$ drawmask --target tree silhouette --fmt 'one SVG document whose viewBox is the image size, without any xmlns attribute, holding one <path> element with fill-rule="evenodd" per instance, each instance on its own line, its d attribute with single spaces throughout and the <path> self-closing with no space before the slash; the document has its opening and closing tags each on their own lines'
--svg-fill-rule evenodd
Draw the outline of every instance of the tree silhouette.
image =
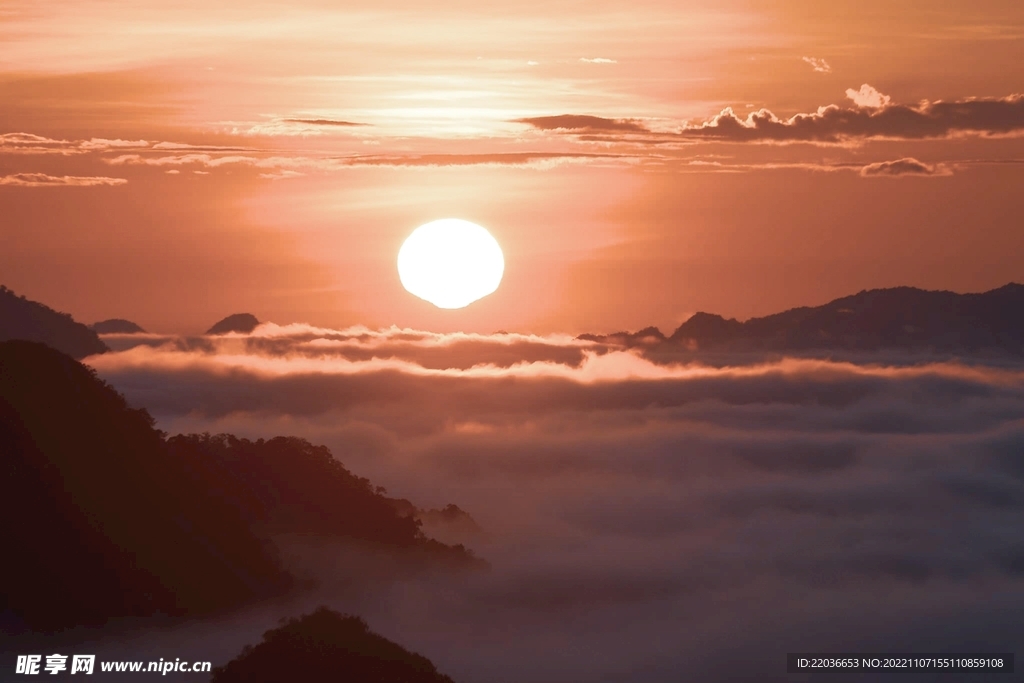
<svg viewBox="0 0 1024 683">
<path fill-rule="evenodd" d="M 451 678 L 440 673 L 428 659 L 370 631 L 365 621 L 355 616 L 341 614 L 326 607 L 321 607 L 310 614 L 288 620 L 279 627 L 266 632 L 258 645 L 245 647 L 240 655 L 224 666 L 214 669 L 211 683 L 283 683 L 299 680 L 309 683 L 348 681 L 364 683 L 454 683 Z"/>
</svg>

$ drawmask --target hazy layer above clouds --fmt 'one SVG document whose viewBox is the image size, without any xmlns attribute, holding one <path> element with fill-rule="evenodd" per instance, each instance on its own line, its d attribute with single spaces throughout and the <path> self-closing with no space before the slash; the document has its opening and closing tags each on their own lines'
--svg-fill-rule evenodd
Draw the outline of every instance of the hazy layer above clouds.
<svg viewBox="0 0 1024 683">
<path fill-rule="evenodd" d="M 1024 612 L 1024 366 L 880 358 L 856 363 L 793 358 L 757 363 L 663 364 L 563 337 L 436 335 L 408 330 L 332 330 L 264 325 L 250 334 L 192 341 L 159 339 L 87 360 L 103 378 L 154 414 L 165 431 L 225 431 L 251 437 L 293 434 L 327 445 L 350 470 L 426 507 L 456 502 L 486 530 L 467 543 L 494 565 L 492 573 L 469 580 L 438 577 L 396 581 L 358 592 L 331 589 L 329 561 L 319 569 L 326 587 L 309 599 L 361 612 L 373 629 L 428 657 L 457 681 L 569 681 L 786 680 L 784 656 L 787 651 L 1021 651 L 1018 623 Z M 249 637 L 301 608 L 293 604 L 223 625 L 222 632 L 241 632 L 220 656 L 226 659 Z"/>
</svg>

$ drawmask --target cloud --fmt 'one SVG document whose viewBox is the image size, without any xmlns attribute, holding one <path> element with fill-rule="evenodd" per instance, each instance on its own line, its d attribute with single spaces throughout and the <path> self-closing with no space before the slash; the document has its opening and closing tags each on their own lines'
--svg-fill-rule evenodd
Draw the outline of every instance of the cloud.
<svg viewBox="0 0 1024 683">
<path fill-rule="evenodd" d="M 821 59 L 817 58 L 804 56 L 801 61 L 803 61 L 811 66 L 815 72 L 822 73 L 831 73 L 832 69 L 825 59 Z"/>
<path fill-rule="evenodd" d="M 351 166 L 366 166 L 433 167 L 479 165 L 500 166 L 545 169 L 564 164 L 605 162 L 632 162 L 635 156 L 622 154 L 521 152 L 517 153 L 443 154 L 403 155 L 370 155 L 348 158 L 345 163 Z"/>
<path fill-rule="evenodd" d="M 632 399 L 643 403 L 667 390 L 675 395 L 665 406 L 718 396 L 724 400 L 742 383 L 749 398 L 759 383 L 795 386 L 801 381 L 816 382 L 831 378 L 863 387 L 880 386 L 900 378 L 906 382 L 935 381 L 1000 386 L 1000 381 L 1014 387 L 1024 381 L 1024 370 L 1007 372 L 991 368 L 915 360 L 911 366 L 880 366 L 811 359 L 790 359 L 768 362 L 751 360 L 751 356 L 736 355 L 733 364 L 720 367 L 706 366 L 697 361 L 682 363 L 657 363 L 639 354 L 561 335 L 544 336 L 511 334 L 484 335 L 459 333 L 441 334 L 394 327 L 376 331 L 361 327 L 334 330 L 299 324 L 283 326 L 264 322 L 251 333 L 198 339 L 198 345 L 187 339 L 164 338 L 157 348 L 136 334 L 125 339 L 136 346 L 89 360 L 100 371 L 119 372 L 167 367 L 175 371 L 191 368 L 216 375 L 238 371 L 260 378 L 368 376 L 381 373 L 456 382 L 513 378 L 547 380 L 605 387 L 596 394 L 614 395 L 610 388 L 615 382 L 652 381 L 656 383 L 640 387 Z M 535 407 L 566 400 L 568 394 L 583 396 L 565 384 L 567 394 L 538 399 Z M 509 390 L 508 400 L 518 392 Z M 521 391 L 531 393 L 527 384 Z M 331 400 L 324 396 L 325 407 Z"/>
<path fill-rule="evenodd" d="M 209 153 L 188 153 L 188 154 L 157 156 L 144 156 L 140 154 L 125 154 L 110 158 L 105 158 L 104 162 L 113 165 L 127 165 L 176 166 L 196 164 L 213 167 L 230 164 L 260 165 L 261 158 L 253 156 L 233 155 L 215 156 Z"/>
<path fill-rule="evenodd" d="M 151 150 L 225 153 L 230 152 L 254 152 L 259 151 L 249 147 L 196 144 L 165 141 L 153 143 L 146 140 L 133 140 L 98 138 L 91 138 L 87 140 L 74 140 L 54 139 L 29 133 L 9 133 L 0 135 L 0 153 L 53 153 L 65 155 L 90 153 L 121 152 L 128 150 L 150 151 Z"/>
<path fill-rule="evenodd" d="M 59 140 L 24 132 L 0 134 L 0 151 L 7 153 L 33 153 L 62 152 L 75 144 L 65 140 Z"/>
<path fill-rule="evenodd" d="M 281 119 L 283 122 L 317 126 L 337 126 L 342 127 L 365 126 L 370 124 L 339 120 L 318 118 L 314 119 L 292 118 Z"/>
<path fill-rule="evenodd" d="M 858 107 L 877 108 L 881 108 L 889 105 L 891 100 L 889 96 L 881 93 L 873 87 L 866 83 L 861 86 L 859 90 L 847 89 L 846 94 Z"/>
<path fill-rule="evenodd" d="M 303 170 L 318 172 L 333 172 L 350 168 L 368 166 L 395 167 L 435 167 L 489 165 L 544 169 L 567 163 L 624 162 L 629 163 L 635 159 L 634 155 L 591 153 L 516 152 L 512 153 L 451 154 L 397 154 L 355 155 L 339 157 L 277 156 L 263 156 L 228 154 L 220 156 L 207 153 L 193 153 L 177 155 L 156 156 L 130 154 L 104 159 L 106 163 L 113 165 L 178 166 L 196 165 L 209 168 L 216 168 L 230 165 L 251 167 L 257 169 L 274 169 L 274 173 L 263 173 L 262 177 L 292 177 Z"/>
<path fill-rule="evenodd" d="M 599 57 L 595 58 L 584 58 L 580 57 L 579 61 L 584 63 L 599 64 L 613 64 L 617 63 L 617 60 Z"/>
<path fill-rule="evenodd" d="M 643 146 L 681 144 L 701 142 L 766 143 L 791 143 L 804 142 L 833 145 L 872 139 L 906 140 L 948 138 L 963 135 L 993 136 L 1020 135 L 1024 130 L 1024 95 L 1016 94 L 1001 98 L 974 98 L 952 101 L 923 102 L 915 106 L 890 103 L 888 97 L 867 86 L 854 93 L 861 106 L 850 108 L 834 105 L 822 106 L 814 113 L 800 113 L 788 118 L 781 118 L 765 108 L 740 116 L 730 106 L 721 113 L 699 123 L 687 123 L 675 130 L 655 131 L 632 119 L 607 119 L 593 116 L 565 115 L 524 118 L 515 121 L 538 129 L 572 136 L 581 141 L 600 142 L 626 142 Z"/>
<path fill-rule="evenodd" d="M 93 138 L 87 141 L 83 141 L 79 143 L 79 147 L 84 150 L 97 151 L 103 151 L 111 149 L 126 148 L 144 148 L 149 146 L 149 143 L 145 140 L 129 141 L 131 140 L 113 139 Z"/>
<path fill-rule="evenodd" d="M 66 144 L 67 141 L 53 139 L 33 134 L 20 132 L 22 133 L 8 133 L 0 134 L 0 144 L 4 145 L 39 144 Z"/>
<path fill-rule="evenodd" d="M 531 117 L 516 119 L 512 122 L 527 124 L 539 130 L 552 131 L 649 133 L 650 130 L 635 120 L 625 119 L 611 119 L 587 115 L 556 115 L 552 116 Z"/>
<path fill-rule="evenodd" d="M 240 152 L 257 151 L 252 148 L 236 146 L 229 146 L 209 145 L 172 142 L 165 141 L 153 144 L 151 149 L 156 150 L 207 152 Z"/>
<path fill-rule="evenodd" d="M 333 130 L 352 130 L 351 135 L 357 135 L 357 130 L 373 126 L 367 123 L 338 119 L 306 117 L 290 117 L 288 118 L 278 118 L 252 125 L 244 124 L 234 125 L 231 130 L 232 134 L 276 136 L 314 136 L 323 135 Z"/>
<path fill-rule="evenodd" d="M 19 173 L 0 177 L 0 185 L 28 187 L 66 187 L 113 186 L 127 184 L 127 179 L 117 178 L 97 176 L 86 177 L 78 176 L 54 176 L 42 173 Z"/>
<path fill-rule="evenodd" d="M 494 681 L 608 680 L 676 681 L 684 667 L 697 680 L 787 680 L 778 654 L 795 643 L 810 651 L 906 649 L 952 651 L 966 643 L 986 651 L 1020 651 L 1021 561 L 1024 548 L 1024 365 L 875 356 L 859 361 L 727 357 L 719 362 L 661 363 L 564 336 L 441 334 L 409 329 L 326 328 L 265 323 L 251 333 L 190 340 L 166 338 L 88 359 L 102 377 L 155 414 L 161 429 L 239 433 L 254 438 L 294 433 L 324 444 L 351 470 L 422 506 L 439 507 L 452 501 L 471 513 L 487 534 L 468 543 L 494 567 L 486 576 L 430 576 L 320 591 L 302 599 L 356 612 L 466 683 Z M 256 633 L 302 608 L 293 604 L 239 615 L 235 621 L 175 632 L 176 647 L 232 657 L 246 640 L 224 644 L 233 629 Z M 306 566 L 328 586 L 348 563 L 325 548 Z"/>
<path fill-rule="evenodd" d="M 274 173 L 263 173 L 259 174 L 260 178 L 275 180 L 293 178 L 302 177 L 306 174 L 297 171 L 289 170 L 284 170 Z"/>
<path fill-rule="evenodd" d="M 31 154 L 42 154 L 53 153 L 65 155 L 93 152 L 102 152 L 114 149 L 133 148 L 145 148 L 150 144 L 144 140 L 135 141 L 118 139 L 92 138 L 88 140 L 77 140 L 73 141 L 49 138 L 30 133 L 19 132 L 13 133 L 0 134 L 0 153 Z"/>
<path fill-rule="evenodd" d="M 788 119 L 781 119 L 765 108 L 740 118 L 729 107 L 717 116 L 698 125 L 688 125 L 679 132 L 683 139 L 743 142 L 820 142 L 837 143 L 850 140 L 875 138 L 906 139 L 939 138 L 968 133 L 986 136 L 1024 132 L 1024 94 L 995 99 L 975 99 L 946 102 L 925 102 L 917 106 L 889 104 L 879 107 L 864 106 L 849 110 L 831 104 L 811 114 L 798 114 Z"/>
<path fill-rule="evenodd" d="M 944 163 L 928 164 L 912 158 L 905 158 L 896 160 L 875 162 L 866 164 L 851 162 L 824 163 L 806 162 L 731 163 L 698 159 L 680 161 L 680 165 L 675 168 L 676 172 L 686 172 L 688 168 L 694 168 L 696 172 L 727 173 L 738 173 L 779 170 L 799 170 L 811 172 L 826 173 L 849 171 L 857 172 L 863 177 L 877 177 L 911 175 L 939 177 L 952 175 L 953 171 L 950 165 Z M 957 165 L 984 163 L 979 161 L 957 162 Z"/>
<path fill-rule="evenodd" d="M 900 176 L 907 175 L 930 176 L 947 176 L 953 173 L 945 164 L 930 165 L 909 157 L 896 160 L 868 164 L 861 169 L 860 174 L 865 177 L 876 176 Z"/>
</svg>

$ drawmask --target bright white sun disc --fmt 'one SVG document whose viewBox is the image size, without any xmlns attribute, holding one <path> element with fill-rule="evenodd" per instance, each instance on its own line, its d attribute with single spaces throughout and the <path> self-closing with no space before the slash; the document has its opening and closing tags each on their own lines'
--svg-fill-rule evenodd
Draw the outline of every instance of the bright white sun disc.
<svg viewBox="0 0 1024 683">
<path fill-rule="evenodd" d="M 448 218 L 433 221 L 419 227 L 405 240 L 398 254 L 398 269 L 401 282 L 405 289 L 414 295 L 444 309 L 462 308 L 496 291 L 504 273 L 504 259 L 500 246 L 485 228 L 468 221 Z"/>
</svg>

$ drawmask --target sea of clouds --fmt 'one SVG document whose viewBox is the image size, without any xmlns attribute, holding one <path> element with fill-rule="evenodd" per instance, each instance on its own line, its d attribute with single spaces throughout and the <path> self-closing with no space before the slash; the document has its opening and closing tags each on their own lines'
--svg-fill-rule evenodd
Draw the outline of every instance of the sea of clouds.
<svg viewBox="0 0 1024 683">
<path fill-rule="evenodd" d="M 348 575 L 355 560 L 329 549 L 292 557 L 322 582 L 321 590 L 284 604 L 265 605 L 214 621 L 97 639 L 96 648 L 112 654 L 143 650 L 224 662 L 277 621 L 324 603 L 363 615 L 373 629 L 426 656 L 459 683 L 625 681 L 818 680 L 785 674 L 785 653 L 800 651 L 1024 652 L 1024 363 L 881 356 L 852 359 L 657 356 L 558 336 L 434 334 L 412 330 L 324 329 L 263 324 L 252 333 L 190 339 L 140 335 L 103 337 L 116 351 L 85 361 L 135 405 L 147 407 L 165 432 L 231 432 L 252 438 L 294 434 L 325 445 L 352 471 L 425 508 L 455 503 L 473 515 L 485 532 L 460 539 L 492 564 L 492 571 L 467 577 L 435 574 L 359 583 Z"/>
</svg>

